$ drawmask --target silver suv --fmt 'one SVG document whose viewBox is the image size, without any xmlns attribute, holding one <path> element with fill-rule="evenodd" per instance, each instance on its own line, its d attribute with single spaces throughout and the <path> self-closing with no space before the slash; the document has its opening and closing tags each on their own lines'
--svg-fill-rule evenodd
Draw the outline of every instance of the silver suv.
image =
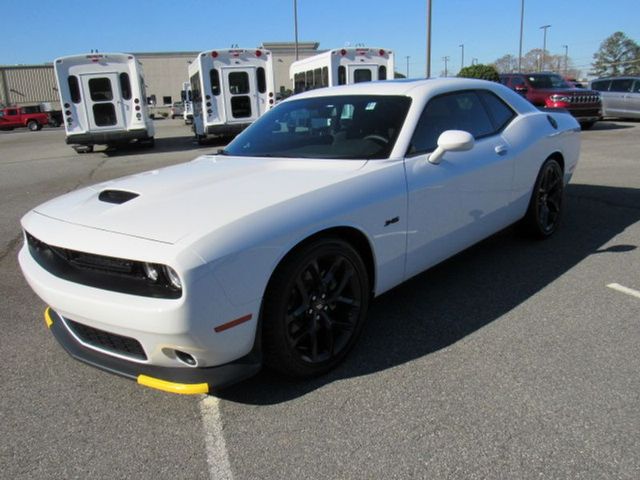
<svg viewBox="0 0 640 480">
<path fill-rule="evenodd" d="M 640 118 L 640 77 L 614 77 L 595 80 L 591 82 L 591 89 L 595 90 L 600 92 L 602 102 L 603 116 L 627 118 Z"/>
</svg>

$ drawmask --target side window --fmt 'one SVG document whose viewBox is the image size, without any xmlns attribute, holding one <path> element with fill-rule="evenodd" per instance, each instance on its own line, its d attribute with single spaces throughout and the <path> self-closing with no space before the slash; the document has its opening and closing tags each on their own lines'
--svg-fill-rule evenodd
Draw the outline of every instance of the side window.
<svg viewBox="0 0 640 480">
<path fill-rule="evenodd" d="M 524 80 L 520 77 L 512 77 L 511 80 L 511 86 L 512 88 L 521 87 L 526 87 L 526 84 Z"/>
<path fill-rule="evenodd" d="M 322 85 L 323 87 L 327 87 L 329 86 L 328 75 L 328 66 L 327 68 L 326 66 L 322 68 Z"/>
<path fill-rule="evenodd" d="M 346 84 L 346 68 L 342 65 L 338 67 L 338 85 L 342 85 Z"/>
<path fill-rule="evenodd" d="M 501 131 L 515 116 L 515 112 L 499 98 L 494 94 L 487 91 L 479 91 L 478 94 L 481 98 L 493 122 L 494 131 Z"/>
<path fill-rule="evenodd" d="M 476 139 L 493 133 L 494 129 L 489 117 L 477 94 L 471 91 L 464 91 L 451 94 L 444 94 L 431 99 L 424 109 L 413 135 L 408 154 L 415 154 L 431 152 L 437 147 L 437 141 L 440 134 L 447 130 L 463 130 L 472 134 Z"/>
<path fill-rule="evenodd" d="M 636 79 L 634 83 L 634 85 L 632 91 L 634 93 L 640 93 L 640 79 Z"/>
<path fill-rule="evenodd" d="M 310 70 L 305 72 L 305 90 L 309 90 L 313 89 L 313 72 L 314 71 Z"/>
<path fill-rule="evenodd" d="M 81 100 L 80 90 L 79 86 L 78 77 L 74 75 L 68 76 L 68 84 L 70 92 L 72 103 L 79 103 Z"/>
<path fill-rule="evenodd" d="M 120 85 L 122 97 L 125 100 L 131 100 L 131 87 L 129 75 L 124 72 L 119 75 Z"/>
<path fill-rule="evenodd" d="M 591 88 L 594 90 L 601 91 L 608 91 L 610 82 L 611 81 L 605 80 L 601 81 L 596 81 L 592 82 Z"/>
<path fill-rule="evenodd" d="M 262 67 L 258 67 L 257 72 L 257 84 L 259 93 L 265 93 L 266 91 L 266 80 L 265 69 Z"/>
<path fill-rule="evenodd" d="M 387 71 L 386 66 L 382 65 L 378 67 L 378 80 L 386 80 L 387 78 Z"/>
<path fill-rule="evenodd" d="M 210 70 L 210 78 L 211 88 L 212 94 L 217 97 L 220 93 L 220 80 L 219 73 L 217 69 L 214 68 Z M 193 87 L 192 85 L 192 89 L 193 91 Z"/>
<path fill-rule="evenodd" d="M 630 92 L 633 81 L 632 79 L 619 79 L 611 81 L 610 91 L 617 92 Z"/>
<path fill-rule="evenodd" d="M 305 89 L 305 74 L 303 73 L 296 73 L 294 76 L 294 92 L 297 93 L 303 92 Z"/>
<path fill-rule="evenodd" d="M 314 77 L 314 87 L 312 88 L 320 88 L 322 84 L 322 75 L 321 68 L 316 68 L 318 69 L 314 69 L 313 73 Z"/>
</svg>

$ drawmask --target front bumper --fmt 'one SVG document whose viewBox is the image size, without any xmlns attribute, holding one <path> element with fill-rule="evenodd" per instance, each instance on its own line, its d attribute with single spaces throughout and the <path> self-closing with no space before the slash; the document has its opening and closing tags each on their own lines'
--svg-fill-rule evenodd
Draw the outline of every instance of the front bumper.
<svg viewBox="0 0 640 480">
<path fill-rule="evenodd" d="M 45 311 L 45 321 L 56 339 L 71 356 L 78 360 L 103 370 L 135 380 L 141 385 L 173 393 L 188 394 L 204 394 L 216 389 L 225 387 L 249 377 L 257 373 L 261 367 L 260 355 L 257 349 L 245 356 L 228 364 L 212 367 L 199 368 L 181 367 L 167 367 L 133 362 L 105 354 L 85 346 L 78 342 L 68 329 L 60 315 L 50 308 Z"/>
</svg>

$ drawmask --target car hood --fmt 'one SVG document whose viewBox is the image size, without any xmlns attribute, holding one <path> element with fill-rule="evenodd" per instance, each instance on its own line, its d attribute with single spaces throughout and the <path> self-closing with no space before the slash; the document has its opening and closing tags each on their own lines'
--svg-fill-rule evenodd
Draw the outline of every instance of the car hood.
<svg viewBox="0 0 640 480">
<path fill-rule="evenodd" d="M 38 213 L 68 223 L 174 244 L 189 235 L 218 228 L 264 209 L 349 178 L 366 164 L 366 160 L 288 159 L 238 157 L 217 155 L 200 157 L 188 163 L 146 172 L 99 184 L 69 193 L 41 205 L 34 210 Z"/>
</svg>

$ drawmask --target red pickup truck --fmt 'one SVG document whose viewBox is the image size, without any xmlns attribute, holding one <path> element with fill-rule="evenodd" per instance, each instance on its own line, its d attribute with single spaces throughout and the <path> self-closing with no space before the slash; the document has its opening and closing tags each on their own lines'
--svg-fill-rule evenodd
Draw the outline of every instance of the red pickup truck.
<svg viewBox="0 0 640 480">
<path fill-rule="evenodd" d="M 36 131 L 41 129 L 43 125 L 47 125 L 49 122 L 48 114 L 41 112 L 27 113 L 26 107 L 7 107 L 0 109 L 0 130 L 13 130 L 14 128 L 25 127 L 32 131 Z"/>
</svg>

